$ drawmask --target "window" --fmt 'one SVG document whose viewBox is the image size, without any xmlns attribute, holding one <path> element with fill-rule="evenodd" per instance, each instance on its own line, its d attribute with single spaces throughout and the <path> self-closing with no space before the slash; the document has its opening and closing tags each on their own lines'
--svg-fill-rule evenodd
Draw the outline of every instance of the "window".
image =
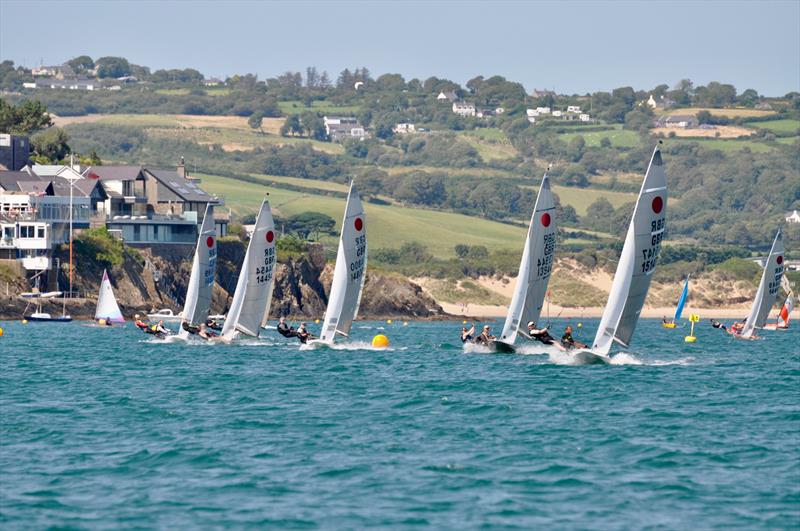
<svg viewBox="0 0 800 531">
<path fill-rule="evenodd" d="M 43 227 L 38 227 L 37 230 L 37 238 L 45 238 L 45 228 Z"/>
<path fill-rule="evenodd" d="M 134 191 L 133 187 L 134 183 L 131 181 L 123 181 L 123 196 L 129 197 L 134 195 Z"/>
</svg>

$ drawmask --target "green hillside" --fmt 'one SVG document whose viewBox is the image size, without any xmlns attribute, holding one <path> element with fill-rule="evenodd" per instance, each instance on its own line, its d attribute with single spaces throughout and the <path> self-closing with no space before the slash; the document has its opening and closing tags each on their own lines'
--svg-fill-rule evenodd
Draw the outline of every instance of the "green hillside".
<svg viewBox="0 0 800 531">
<path fill-rule="evenodd" d="M 399 248 L 402 244 L 415 241 L 426 245 L 431 253 L 440 258 L 454 257 L 453 247 L 459 243 L 485 246 L 490 250 L 507 249 L 514 250 L 520 248 L 525 237 L 525 229 L 479 218 L 444 212 L 366 203 L 365 208 L 369 220 L 368 231 L 371 248 Z M 225 199 L 226 206 L 239 215 L 256 211 L 265 192 L 270 194 L 270 203 L 274 211 L 284 217 L 307 211 L 318 211 L 336 218 L 338 231 L 345 203 L 343 199 L 291 191 L 271 186 L 264 186 L 224 177 L 198 174 L 202 181 L 203 188 Z M 336 237 L 331 236 L 322 240 L 332 244 L 336 241 Z"/>
</svg>

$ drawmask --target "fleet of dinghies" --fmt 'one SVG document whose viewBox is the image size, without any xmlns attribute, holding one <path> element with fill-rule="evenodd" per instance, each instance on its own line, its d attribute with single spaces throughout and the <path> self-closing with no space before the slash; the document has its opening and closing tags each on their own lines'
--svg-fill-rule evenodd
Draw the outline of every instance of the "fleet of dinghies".
<svg viewBox="0 0 800 531">
<path fill-rule="evenodd" d="M 667 179 L 659 145 L 653 152 L 636 201 L 607 302 L 591 347 L 575 343 L 556 346 L 561 350 L 572 347 L 574 360 L 580 363 L 609 363 L 614 346 L 629 349 L 657 263 L 666 229 Z M 273 293 L 276 262 L 276 233 L 269 202 L 266 197 L 262 202 L 243 262 L 232 301 L 219 337 L 207 327 L 207 320 L 211 304 L 217 253 L 217 240 L 212 205 L 207 206 L 198 238 L 178 336 L 184 340 L 196 335 L 206 339 L 234 340 L 241 335 L 258 338 L 267 323 Z M 546 173 L 538 192 L 529 224 L 515 288 L 500 337 L 482 343 L 492 352 L 515 352 L 518 336 L 552 345 L 555 341 L 544 331 L 545 341 L 531 334 L 540 318 L 554 261 L 557 233 L 555 202 Z M 308 337 L 308 346 L 331 346 L 341 338 L 347 340 L 358 311 L 364 284 L 367 260 L 366 215 L 355 184 L 351 182 L 345 208 L 329 299 L 319 338 Z M 775 237 L 749 316 L 744 322 L 733 325 L 728 331 L 740 338 L 753 339 L 757 329 L 786 329 L 793 306 L 792 293 L 784 276 L 784 248 L 780 229 Z M 104 270 L 95 318 L 111 322 L 124 322 L 107 274 Z M 664 328 L 675 328 L 680 320 L 689 292 L 689 279 L 687 275 L 672 321 L 663 320 Z M 788 294 L 775 324 L 765 322 L 783 284 Z M 726 328 L 716 322 L 716 328 Z"/>
</svg>

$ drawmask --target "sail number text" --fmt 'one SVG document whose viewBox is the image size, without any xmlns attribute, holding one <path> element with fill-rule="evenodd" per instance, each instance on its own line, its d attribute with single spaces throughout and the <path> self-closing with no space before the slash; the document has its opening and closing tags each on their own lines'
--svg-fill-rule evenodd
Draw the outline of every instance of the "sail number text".
<svg viewBox="0 0 800 531">
<path fill-rule="evenodd" d="M 554 232 L 549 234 L 545 234 L 543 239 L 544 243 L 543 255 L 542 258 L 537 259 L 537 278 L 545 278 L 550 274 L 552 267 L 556 236 Z"/>
<path fill-rule="evenodd" d="M 349 263 L 349 273 L 351 281 L 355 281 L 363 277 L 366 254 L 366 235 L 362 235 L 355 238 L 356 250 L 356 260 Z"/>
<path fill-rule="evenodd" d="M 784 265 L 777 265 L 774 270 L 774 280 L 770 281 L 768 285 L 769 292 L 770 296 L 774 297 L 777 296 L 780 287 L 781 281 L 784 271 Z"/>
<path fill-rule="evenodd" d="M 665 230 L 665 219 L 664 217 L 651 221 L 651 238 L 650 247 L 642 250 L 643 258 L 641 273 L 651 273 L 655 268 Z"/>
<path fill-rule="evenodd" d="M 258 284 L 269 282 L 272 280 L 275 261 L 275 249 L 273 245 L 264 250 L 264 266 L 257 266 L 255 269 L 256 280 Z"/>
<path fill-rule="evenodd" d="M 216 247 L 209 249 L 209 259 L 208 266 L 203 272 L 204 280 L 204 284 L 207 286 L 213 284 L 214 280 L 216 265 L 217 252 Z"/>
</svg>

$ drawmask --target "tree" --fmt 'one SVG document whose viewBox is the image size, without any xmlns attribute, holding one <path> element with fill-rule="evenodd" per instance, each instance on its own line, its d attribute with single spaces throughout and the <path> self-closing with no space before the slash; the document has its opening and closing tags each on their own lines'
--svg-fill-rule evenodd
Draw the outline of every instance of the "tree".
<svg viewBox="0 0 800 531">
<path fill-rule="evenodd" d="M 248 124 L 253 130 L 258 129 L 263 135 L 263 128 L 262 130 L 263 120 L 263 114 L 260 112 L 254 112 L 248 119 Z"/>
<path fill-rule="evenodd" d="M 81 55 L 70 60 L 66 63 L 77 73 L 84 73 L 89 70 L 94 68 L 95 64 L 91 57 L 85 55 Z"/>
<path fill-rule="evenodd" d="M 302 213 L 289 217 L 287 221 L 287 227 L 290 231 L 298 233 L 302 238 L 309 239 L 310 234 L 314 234 L 314 240 L 318 240 L 320 233 L 328 233 L 332 231 L 336 224 L 335 220 L 331 216 L 317 212 L 307 211 Z"/>
<path fill-rule="evenodd" d="M 323 119 L 315 112 L 308 111 L 303 113 L 300 118 L 302 126 L 308 136 L 316 140 L 327 140 L 327 135 Z"/>
<path fill-rule="evenodd" d="M 129 62 L 125 58 L 108 56 L 99 58 L 96 62 L 97 68 L 97 74 L 99 78 L 117 78 L 130 75 L 131 69 Z"/>
<path fill-rule="evenodd" d="M 288 116 L 280 131 L 281 136 L 297 135 L 302 136 L 303 132 L 303 128 L 299 116 L 295 114 Z"/>
<path fill-rule="evenodd" d="M 30 138 L 31 146 L 35 154 L 34 158 L 37 162 L 44 163 L 56 163 L 65 159 L 71 151 L 70 147 L 67 143 L 69 139 L 67 133 L 60 128 L 56 127 L 52 128 L 37 134 Z"/>
<path fill-rule="evenodd" d="M 464 259 L 469 255 L 470 251 L 470 246 L 465 244 L 458 244 L 454 246 L 454 250 L 458 258 Z"/>
<path fill-rule="evenodd" d="M 16 106 L 9 104 L 4 100 L 0 98 L 0 132 L 5 133 L 27 135 L 52 125 L 52 121 L 45 107 L 41 102 L 27 100 Z"/>
<path fill-rule="evenodd" d="M 584 225 L 589 228 L 594 230 L 611 233 L 615 210 L 612 204 L 606 198 L 602 196 L 589 205 L 587 211 L 582 220 Z"/>
</svg>

